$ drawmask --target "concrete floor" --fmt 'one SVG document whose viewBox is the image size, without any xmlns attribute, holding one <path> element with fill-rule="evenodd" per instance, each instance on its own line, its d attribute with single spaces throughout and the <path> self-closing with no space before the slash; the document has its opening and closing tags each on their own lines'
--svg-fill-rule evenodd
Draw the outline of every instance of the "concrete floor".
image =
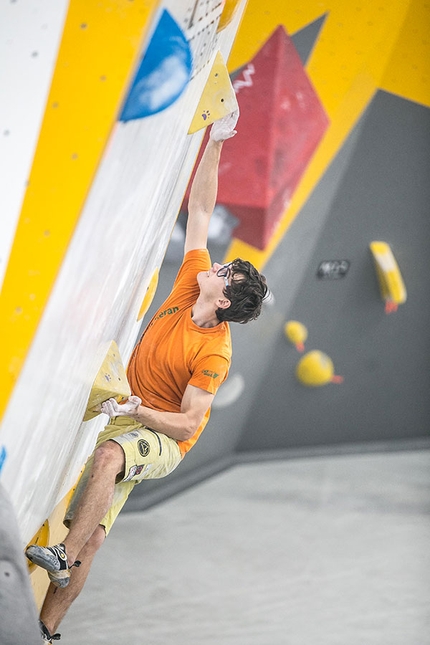
<svg viewBox="0 0 430 645">
<path fill-rule="evenodd" d="M 122 513 L 97 558 L 85 589 L 60 628 L 64 645 L 136 643 L 140 645 L 400 645 L 430 645 L 430 451 L 405 452 L 324 457 L 239 465 L 143 513 Z"/>
</svg>

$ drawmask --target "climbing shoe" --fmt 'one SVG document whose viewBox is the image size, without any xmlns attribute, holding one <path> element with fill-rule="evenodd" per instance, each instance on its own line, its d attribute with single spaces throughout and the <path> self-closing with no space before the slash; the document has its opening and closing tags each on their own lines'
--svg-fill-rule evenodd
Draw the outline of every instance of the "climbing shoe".
<svg viewBox="0 0 430 645">
<path fill-rule="evenodd" d="M 58 632 L 57 634 L 51 635 L 49 631 L 43 622 L 43 621 L 39 620 L 39 624 L 41 637 L 44 644 L 52 645 L 54 640 L 60 640 L 61 636 Z"/>
<path fill-rule="evenodd" d="M 43 568 L 48 572 L 48 576 L 52 583 L 57 587 L 64 588 L 69 584 L 70 576 L 70 568 L 65 550 L 64 544 L 59 544 L 51 547 L 44 547 L 36 545 L 29 546 L 26 551 L 26 555 L 29 560 L 35 564 Z M 80 567 L 80 561 L 76 561 L 72 566 Z"/>
</svg>

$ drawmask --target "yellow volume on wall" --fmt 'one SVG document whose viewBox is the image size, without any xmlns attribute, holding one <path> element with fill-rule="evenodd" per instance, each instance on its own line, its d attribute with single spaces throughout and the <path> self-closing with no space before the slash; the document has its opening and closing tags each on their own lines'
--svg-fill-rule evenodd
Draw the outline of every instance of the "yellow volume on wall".
<svg viewBox="0 0 430 645">
<path fill-rule="evenodd" d="M 28 184 L 4 281 L 0 305 L 1 335 L 3 342 L 3 365 L 0 390 L 0 419 L 3 414 L 24 362 L 75 228 L 136 65 L 151 13 L 158 4 L 158 0 L 131 2 L 127 0 L 100 0 L 96 3 L 79 0 L 71 0 Z"/>
</svg>

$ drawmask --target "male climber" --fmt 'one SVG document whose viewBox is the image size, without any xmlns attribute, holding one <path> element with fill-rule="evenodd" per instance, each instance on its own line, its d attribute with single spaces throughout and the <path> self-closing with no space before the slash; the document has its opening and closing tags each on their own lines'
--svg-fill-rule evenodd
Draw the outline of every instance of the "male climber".
<svg viewBox="0 0 430 645">
<path fill-rule="evenodd" d="M 189 199 L 184 258 L 170 294 L 149 323 L 128 364 L 127 375 L 132 394 L 123 405 L 111 399 L 102 404 L 102 411 L 111 417 L 109 423 L 99 435 L 94 453 L 89 459 L 63 521 L 70 530 L 63 543 L 50 547 L 30 546 L 25 553 L 31 561 L 47 570 L 51 583 L 39 618 L 43 641 L 49 644 L 60 637 L 54 633 L 72 603 L 82 589 L 95 554 L 102 544 L 133 487 L 145 479 L 165 477 L 174 470 L 196 442 L 207 423 L 215 394 L 228 375 L 231 358 L 231 342 L 229 322 L 245 323 L 258 317 L 267 291 L 266 279 L 248 262 L 238 258 L 227 264 L 211 263 L 207 247 L 209 222 L 216 202 L 219 160 L 224 141 L 236 135 L 237 111 L 213 124 L 208 142 L 194 178 Z"/>
</svg>

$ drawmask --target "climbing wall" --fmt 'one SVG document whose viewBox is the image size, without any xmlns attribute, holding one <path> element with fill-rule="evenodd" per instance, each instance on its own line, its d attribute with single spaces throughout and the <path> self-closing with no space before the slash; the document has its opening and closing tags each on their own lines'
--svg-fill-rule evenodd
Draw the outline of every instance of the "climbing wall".
<svg viewBox="0 0 430 645">
<path fill-rule="evenodd" d="M 232 241 L 226 258 L 241 255 L 262 268 L 275 252 L 380 88 L 423 106 L 429 106 L 428 78 L 429 42 L 427 38 L 428 4 L 419 0 L 385 2 L 330 0 L 280 3 L 275 0 L 244 2 L 214 2 L 101 0 L 96 5 L 77 0 L 45 0 L 30 11 L 27 4 L 13 1 L 1 8 L 0 50 L 7 65 L 2 66 L 1 142 L 0 151 L 4 201 L 0 255 L 2 288 L 0 312 L 3 364 L 0 392 L 0 461 L 5 454 L 1 480 L 13 497 L 24 541 L 30 538 L 73 484 L 102 424 L 99 417 L 82 424 L 92 383 L 114 339 L 125 363 L 137 336 L 147 288 L 152 291 L 203 133 L 187 134 L 217 50 L 221 51 L 235 80 L 238 97 L 253 85 L 250 65 L 280 27 L 297 44 L 300 32 L 318 26 L 314 44 L 302 67 L 329 124 L 307 164 L 286 207 L 261 249 L 237 238 Z M 168 29 L 169 15 L 181 36 L 176 58 L 158 61 L 165 72 L 175 62 L 177 83 L 165 87 L 170 98 L 151 95 L 151 75 L 157 68 L 157 61 L 145 59 L 153 67 L 142 71 L 143 59 L 154 39 Z M 145 114 L 134 120 L 134 90 L 146 79 L 142 92 Z M 219 425 L 232 445 L 239 425 L 229 429 L 225 418 Z M 300 241 L 299 255 L 318 225 L 315 221 Z M 214 438 L 214 455 L 219 453 L 219 440 Z M 248 393 L 250 368 L 244 381 Z"/>
<path fill-rule="evenodd" d="M 187 134 L 217 52 L 227 61 L 244 7 L 244 2 L 157 1 L 141 3 L 123 0 L 89 3 L 79 0 L 67 3 L 41 2 L 37 12 L 12 2 L 3 17 L 2 47 L 5 52 L 24 51 L 26 56 L 7 56 L 5 84 L 10 91 L 22 78 L 19 99 L 2 106 L 1 131 L 8 146 L 2 161 L 12 179 L 5 184 L 8 238 L 2 246 L 1 336 L 4 340 L 0 395 L 0 448 L 5 456 L 1 477 L 14 503 L 24 544 L 30 539 L 74 483 L 104 421 L 100 416 L 83 423 L 91 386 L 113 340 L 126 363 L 141 325 L 141 305 L 152 279 L 161 264 L 204 130 Z M 24 81 L 32 75 L 39 64 L 38 91 L 34 97 Z M 24 122 L 29 137 L 18 131 Z"/>
</svg>

